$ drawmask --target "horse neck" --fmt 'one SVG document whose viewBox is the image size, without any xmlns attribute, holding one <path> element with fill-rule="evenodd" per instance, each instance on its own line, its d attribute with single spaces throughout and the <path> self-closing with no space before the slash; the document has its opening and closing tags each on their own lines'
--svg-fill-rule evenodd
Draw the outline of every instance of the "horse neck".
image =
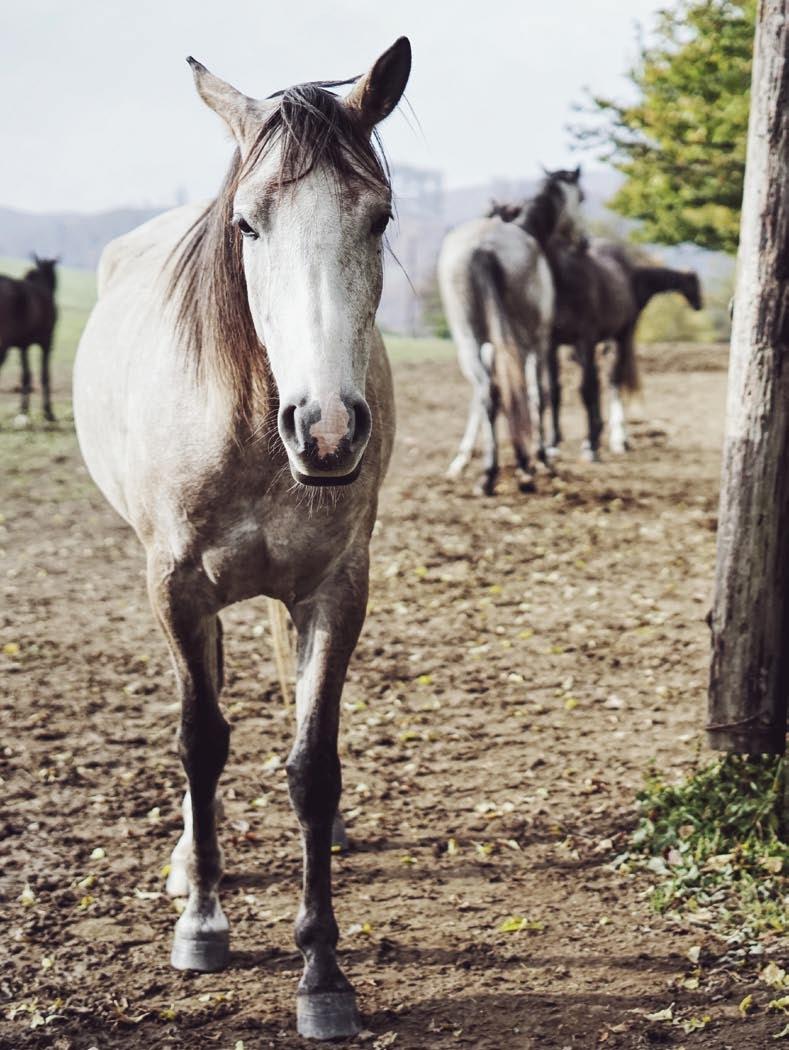
<svg viewBox="0 0 789 1050">
<path fill-rule="evenodd" d="M 24 280 L 42 287 L 46 288 L 50 293 L 54 293 L 55 289 L 56 280 L 54 271 L 47 273 L 39 269 L 33 269 L 24 275 Z"/>
<path fill-rule="evenodd" d="M 683 272 L 663 267 L 640 267 L 635 270 L 634 279 L 636 298 L 640 309 L 644 308 L 654 295 L 672 291 L 679 291 L 687 297 L 687 275 Z"/>
<path fill-rule="evenodd" d="M 528 233 L 535 238 L 544 250 L 548 251 L 551 239 L 558 223 L 561 212 L 561 207 L 550 187 L 546 187 L 525 207 L 523 217 L 518 224 Z"/>
</svg>

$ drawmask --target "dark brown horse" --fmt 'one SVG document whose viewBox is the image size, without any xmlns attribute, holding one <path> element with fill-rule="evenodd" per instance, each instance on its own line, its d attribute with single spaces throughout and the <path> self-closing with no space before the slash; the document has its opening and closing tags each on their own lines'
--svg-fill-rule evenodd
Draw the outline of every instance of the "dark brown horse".
<svg viewBox="0 0 789 1050">
<path fill-rule="evenodd" d="M 603 423 L 600 404 L 600 386 L 595 347 L 602 342 L 614 342 L 615 356 L 609 379 L 610 389 L 609 445 L 613 452 L 624 452 L 627 446 L 621 390 L 635 391 L 639 386 L 634 336 L 640 314 L 654 295 L 670 291 L 681 292 L 695 311 L 702 307 L 699 279 L 695 273 L 639 264 L 621 243 L 601 240 L 570 243 L 560 235 L 540 236 L 548 228 L 532 203 L 504 204 L 493 202 L 488 214 L 519 225 L 539 240 L 550 266 L 556 291 L 555 319 L 548 359 L 548 373 L 553 423 L 553 447 L 561 442 L 560 414 L 561 394 L 558 351 L 561 345 L 571 345 L 582 370 L 581 392 L 588 417 L 587 449 L 591 459 L 597 459 Z M 580 170 L 553 172 L 552 178 L 575 184 L 579 182 Z"/>
<path fill-rule="evenodd" d="M 635 332 L 641 312 L 654 295 L 670 291 L 681 292 L 695 311 L 702 307 L 699 279 L 695 273 L 642 265 L 634 261 L 624 246 L 615 242 L 600 240 L 579 248 L 552 238 L 546 249 L 556 288 L 557 304 L 548 368 L 555 446 L 561 441 L 560 416 L 561 388 L 558 353 L 560 345 L 571 345 L 582 370 L 581 392 L 588 418 L 587 450 L 590 458 L 597 461 L 602 424 L 600 385 L 595 349 L 600 342 L 613 342 L 615 351 L 609 378 L 609 446 L 612 452 L 622 453 L 628 447 L 621 390 L 636 392 L 639 386 L 635 341 Z"/>
<path fill-rule="evenodd" d="M 54 328 L 57 314 L 55 300 L 56 275 L 55 270 L 57 260 L 33 257 L 36 266 L 19 279 L 0 275 L 0 367 L 5 359 L 10 348 L 19 347 L 22 368 L 21 385 L 21 418 L 26 421 L 32 387 L 32 379 L 28 355 L 29 347 L 37 343 L 41 348 L 41 380 L 44 415 L 49 422 L 56 421 L 51 406 L 49 363 Z"/>
</svg>

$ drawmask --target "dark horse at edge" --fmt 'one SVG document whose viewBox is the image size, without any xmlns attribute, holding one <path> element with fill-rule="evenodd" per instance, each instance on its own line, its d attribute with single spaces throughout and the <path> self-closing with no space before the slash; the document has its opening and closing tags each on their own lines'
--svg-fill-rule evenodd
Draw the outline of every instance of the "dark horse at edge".
<svg viewBox="0 0 789 1050">
<path fill-rule="evenodd" d="M 32 378 L 29 360 L 29 347 L 37 343 L 41 348 L 41 381 L 44 417 L 51 422 L 55 421 L 51 403 L 49 364 L 53 333 L 57 316 L 55 297 L 57 260 L 34 257 L 35 266 L 20 279 L 0 275 L 0 368 L 4 362 L 9 350 L 14 347 L 19 347 L 21 362 L 21 417 L 28 417 Z"/>
<path fill-rule="evenodd" d="M 600 240 L 570 243 L 559 235 L 540 236 L 541 231 L 533 228 L 532 210 L 528 204 L 501 204 L 494 202 L 488 213 L 522 226 L 539 240 L 552 272 L 556 295 L 555 316 L 547 363 L 553 426 L 552 445 L 557 448 L 562 439 L 560 423 L 561 389 L 558 352 L 561 345 L 571 345 L 582 372 L 581 393 L 588 419 L 587 447 L 590 458 L 597 460 L 602 427 L 600 384 L 595 348 L 602 342 L 616 344 L 610 379 L 609 445 L 612 451 L 622 453 L 628 447 L 621 390 L 636 392 L 639 387 L 635 342 L 635 330 L 642 311 L 654 295 L 670 291 L 681 292 L 694 310 L 700 310 L 703 302 L 697 273 L 641 264 L 633 259 L 625 246 L 614 241 Z M 553 173 L 553 178 L 578 183 L 581 169 Z"/>
</svg>

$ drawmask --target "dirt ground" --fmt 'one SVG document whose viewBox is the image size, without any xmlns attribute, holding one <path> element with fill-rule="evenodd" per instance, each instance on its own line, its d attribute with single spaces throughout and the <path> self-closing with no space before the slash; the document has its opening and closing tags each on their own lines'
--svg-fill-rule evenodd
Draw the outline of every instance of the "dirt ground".
<svg viewBox="0 0 789 1050">
<path fill-rule="evenodd" d="M 467 391 L 452 361 L 398 364 L 399 437 L 374 539 L 370 614 L 351 669 L 344 700 L 344 807 L 352 846 L 334 868 L 342 961 L 358 992 L 366 1030 L 350 1045 L 401 1050 L 428 1048 L 766 1048 L 782 1024 L 764 1009 L 771 994 L 734 969 L 703 967 L 695 991 L 680 984 L 694 968 L 686 952 L 700 944 L 703 960 L 721 957 L 727 946 L 688 922 L 651 911 L 646 878 L 614 874 L 609 865 L 635 820 L 634 797 L 653 761 L 669 779 L 690 769 L 702 744 L 718 479 L 725 383 L 722 353 L 696 350 L 672 355 L 667 373 L 653 353 L 645 380 L 645 412 L 629 455 L 589 466 L 576 458 L 583 425 L 577 402 L 569 397 L 566 447 L 556 477 L 541 476 L 537 495 L 521 495 L 506 470 L 494 500 L 473 497 L 473 476 L 453 484 L 442 477 L 463 427 Z M 68 421 L 53 434 L 0 432 L 4 469 L 0 542 L 2 713 L 2 904 L 0 1047 L 9 1048 L 298 1048 L 294 995 L 301 963 L 292 941 L 302 862 L 283 769 L 294 721 L 278 695 L 262 600 L 224 613 L 227 677 L 223 706 L 233 726 L 232 755 L 224 777 L 226 876 L 221 897 L 231 924 L 232 956 L 228 971 L 207 976 L 176 973 L 168 962 L 175 907 L 163 893 L 162 867 L 178 834 L 182 780 L 174 746 L 177 711 L 169 661 L 146 604 L 141 549 L 86 478 Z M 674 1019 L 711 1018 L 698 1032 L 647 1017 L 673 1004 Z M 7 419 L 14 405 L 9 371 L 0 403 Z M 744 1018 L 737 1005 L 753 989 L 755 1009 Z"/>
</svg>

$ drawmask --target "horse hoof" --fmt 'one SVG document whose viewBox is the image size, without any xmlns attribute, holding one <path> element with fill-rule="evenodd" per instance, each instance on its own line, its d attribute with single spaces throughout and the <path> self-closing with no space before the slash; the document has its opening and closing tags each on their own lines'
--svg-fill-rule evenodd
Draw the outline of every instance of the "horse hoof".
<svg viewBox="0 0 789 1050">
<path fill-rule="evenodd" d="M 30 424 L 30 417 L 25 413 L 18 413 L 13 420 L 13 426 L 17 429 L 26 429 Z"/>
<path fill-rule="evenodd" d="M 328 1040 L 354 1037 L 361 1029 L 361 1023 L 356 1004 L 356 996 L 351 990 L 347 992 L 305 993 L 297 995 L 297 1029 L 300 1036 L 307 1039 Z"/>
<path fill-rule="evenodd" d="M 536 492 L 537 488 L 535 480 L 533 476 L 525 472 L 519 472 L 517 479 L 518 488 L 521 493 L 532 494 Z"/>
<path fill-rule="evenodd" d="M 180 934 L 176 929 L 171 956 L 171 964 L 175 969 L 205 972 L 221 971 L 227 964 L 229 953 L 229 930 L 215 931 L 201 935 L 194 934 L 190 935 Z"/>
</svg>

